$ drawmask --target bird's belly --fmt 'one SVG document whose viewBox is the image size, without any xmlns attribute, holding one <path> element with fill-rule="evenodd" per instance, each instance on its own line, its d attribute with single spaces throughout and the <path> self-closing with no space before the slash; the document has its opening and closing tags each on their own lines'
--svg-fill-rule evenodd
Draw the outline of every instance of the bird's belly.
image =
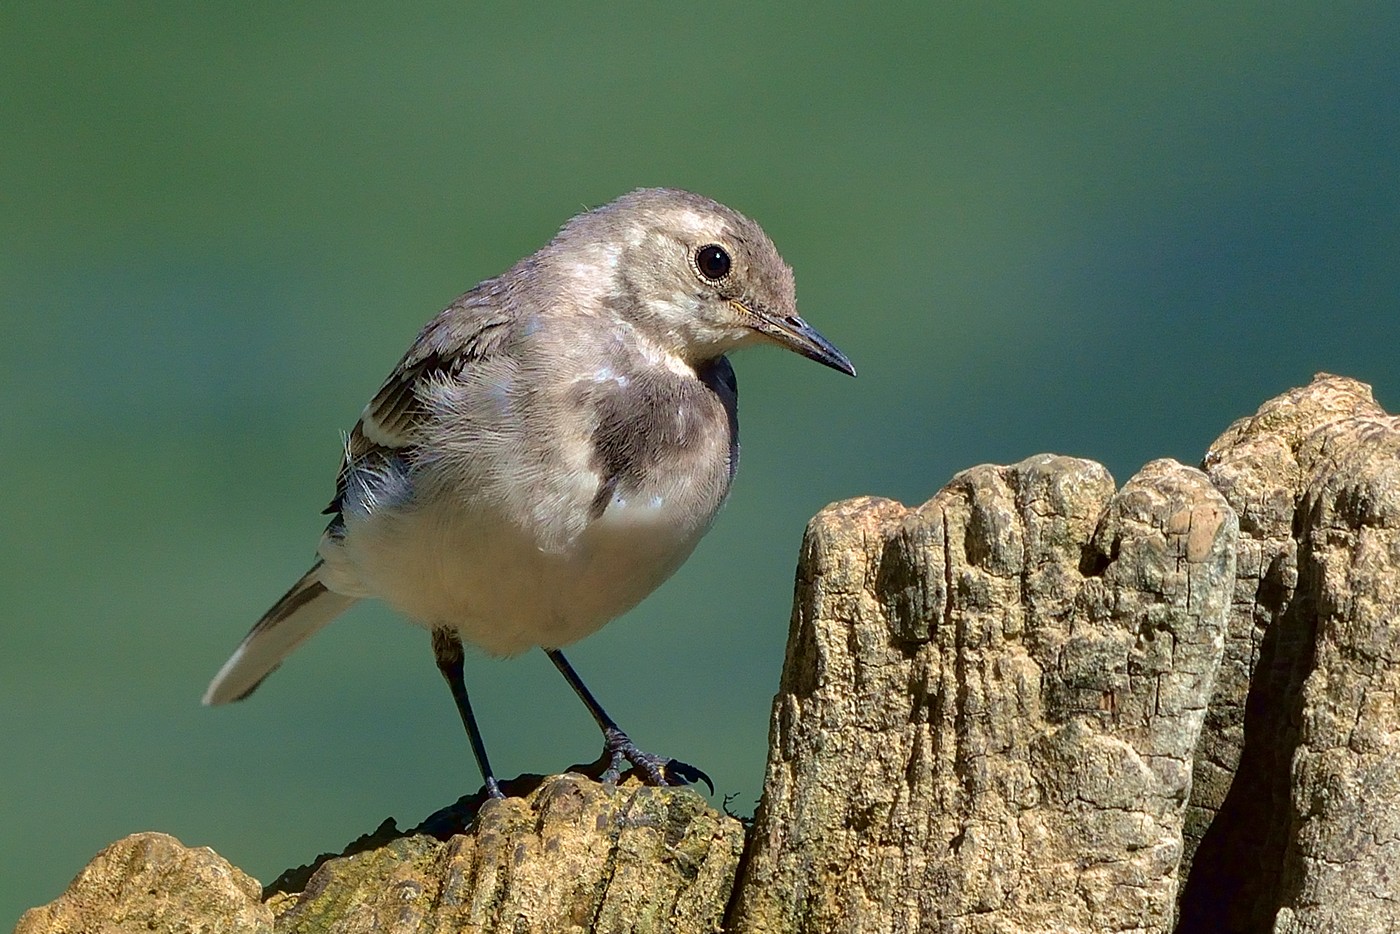
<svg viewBox="0 0 1400 934">
<path fill-rule="evenodd" d="M 453 627 L 467 641 L 494 655 L 513 655 L 537 646 L 562 647 L 587 636 L 646 597 L 684 562 L 709 526 L 712 513 L 698 523 L 691 510 L 687 520 L 663 503 L 630 504 L 615 502 L 565 547 L 551 551 L 542 550 L 536 538 L 495 517 L 462 513 L 422 511 L 369 517 L 346 537 L 340 556 L 326 555 L 328 564 L 351 572 L 365 595 L 377 596 L 421 625 Z"/>
</svg>

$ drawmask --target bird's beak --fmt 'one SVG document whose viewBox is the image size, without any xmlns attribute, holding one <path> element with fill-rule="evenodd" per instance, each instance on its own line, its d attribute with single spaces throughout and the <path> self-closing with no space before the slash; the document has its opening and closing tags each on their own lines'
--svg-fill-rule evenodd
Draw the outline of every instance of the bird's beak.
<svg viewBox="0 0 1400 934">
<path fill-rule="evenodd" d="M 755 330 L 784 347 L 827 366 L 854 377 L 857 373 L 848 358 L 829 341 L 797 315 L 778 315 L 755 309 L 741 302 L 733 301 L 732 306 L 751 319 Z"/>
</svg>

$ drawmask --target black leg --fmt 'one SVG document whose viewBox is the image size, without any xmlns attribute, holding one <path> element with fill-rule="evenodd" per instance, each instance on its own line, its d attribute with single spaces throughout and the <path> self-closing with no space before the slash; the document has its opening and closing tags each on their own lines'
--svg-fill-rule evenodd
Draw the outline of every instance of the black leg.
<svg viewBox="0 0 1400 934">
<path fill-rule="evenodd" d="M 604 710 L 560 651 L 556 649 L 544 649 L 547 655 L 583 703 L 604 734 L 604 756 L 609 765 L 600 778 L 606 783 L 616 783 L 620 778 L 623 762 L 629 762 L 643 771 L 651 784 L 662 786 L 703 782 L 713 795 L 714 787 L 708 775 L 692 765 L 645 752 L 639 749 Z"/>
<path fill-rule="evenodd" d="M 490 797 L 499 799 L 504 797 L 493 774 L 468 696 L 464 679 L 464 654 L 462 641 L 453 630 L 439 627 L 432 630 L 432 645 L 437 666 L 447 681 L 468 736 L 476 760 L 484 780 L 486 792 Z"/>
</svg>

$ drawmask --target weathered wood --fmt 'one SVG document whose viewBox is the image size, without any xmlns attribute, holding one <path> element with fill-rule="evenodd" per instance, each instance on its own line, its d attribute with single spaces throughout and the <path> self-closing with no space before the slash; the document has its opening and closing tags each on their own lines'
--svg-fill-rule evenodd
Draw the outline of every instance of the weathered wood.
<svg viewBox="0 0 1400 934">
<path fill-rule="evenodd" d="M 1234 570 L 1235 514 L 1200 471 L 1167 461 L 1153 462 L 1117 492 L 1101 465 L 1044 455 L 1007 468 L 981 467 L 964 472 L 924 506 L 912 510 L 884 500 L 853 501 L 825 509 L 807 529 L 783 682 L 774 705 L 767 782 L 750 840 L 732 923 L 735 930 L 759 932 L 1079 931 L 1167 931 L 1171 927 L 1190 763 L 1218 663 Z"/>
<path fill-rule="evenodd" d="M 786 660 L 774 705 L 764 797 L 749 833 L 688 790 L 603 786 L 579 774 L 507 784 L 523 796 L 487 803 L 475 821 L 447 810 L 406 836 L 387 823 L 346 854 L 285 875 L 271 896 L 208 849 L 190 849 L 161 834 L 135 834 L 102 851 L 58 900 L 23 916 L 17 934 L 90 931 L 245 931 L 702 932 L 726 927 L 737 934 L 1170 931 L 1230 932 L 1400 931 L 1400 427 L 1358 382 L 1323 375 L 1236 423 L 1212 446 L 1202 470 L 1155 460 L 1118 490 L 1102 466 L 1047 454 L 1010 467 L 974 467 L 916 509 L 871 497 L 833 505 L 813 519 L 803 543 Z"/>
<path fill-rule="evenodd" d="M 1182 902 L 1183 931 L 1400 931 L 1400 586 L 1400 423 L 1377 407 L 1368 385 L 1322 374 L 1308 386 L 1283 394 L 1232 426 L 1214 443 L 1204 462 L 1209 476 L 1240 514 L 1239 568 L 1223 665 L 1196 764 L 1188 856 L 1194 856 Z"/>
</svg>

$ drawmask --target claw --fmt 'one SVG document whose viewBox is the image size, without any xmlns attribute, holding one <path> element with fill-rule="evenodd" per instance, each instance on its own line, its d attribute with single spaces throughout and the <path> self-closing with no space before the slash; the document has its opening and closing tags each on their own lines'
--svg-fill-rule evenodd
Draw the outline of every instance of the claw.
<svg viewBox="0 0 1400 934">
<path fill-rule="evenodd" d="M 674 759 L 669 759 L 663 768 L 669 779 L 673 774 L 679 783 L 692 785 L 701 782 L 706 785 L 711 795 L 715 794 L 715 787 L 711 779 L 706 772 L 690 764 Z M 674 784 L 678 782 L 668 782 Z"/>
<path fill-rule="evenodd" d="M 601 781 L 608 784 L 615 784 L 620 780 L 624 763 L 629 763 L 645 774 L 648 784 L 656 786 L 669 786 L 688 785 L 703 781 L 712 795 L 715 791 L 712 781 L 704 771 L 694 766 L 675 759 L 668 759 L 640 750 L 621 729 L 611 728 L 604 731 L 605 740 L 603 757 L 610 764 L 600 776 Z"/>
</svg>

